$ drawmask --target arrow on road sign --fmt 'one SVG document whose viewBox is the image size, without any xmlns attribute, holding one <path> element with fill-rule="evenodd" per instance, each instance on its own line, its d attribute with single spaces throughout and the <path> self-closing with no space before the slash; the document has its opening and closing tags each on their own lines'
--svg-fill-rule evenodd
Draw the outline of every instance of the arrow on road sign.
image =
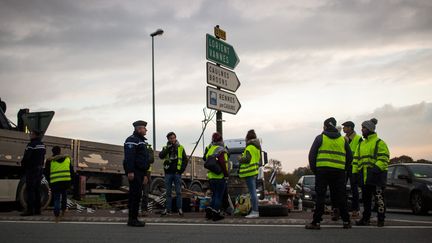
<svg viewBox="0 0 432 243">
<path fill-rule="evenodd" d="M 229 70 L 216 65 L 209 62 L 207 62 L 207 83 L 218 87 L 221 88 L 234 92 L 240 87 L 240 82 L 235 72 Z"/>
<path fill-rule="evenodd" d="M 207 108 L 212 109 L 236 115 L 237 113 L 241 107 L 241 105 L 236 95 L 225 91 L 219 90 L 215 88 L 208 86 L 207 87 Z"/>
<path fill-rule="evenodd" d="M 212 36 L 208 33 L 206 36 L 206 56 L 207 60 L 215 62 L 219 64 L 227 67 L 231 69 L 234 69 L 238 64 L 240 60 L 235 51 L 233 47 L 229 44 Z"/>
</svg>

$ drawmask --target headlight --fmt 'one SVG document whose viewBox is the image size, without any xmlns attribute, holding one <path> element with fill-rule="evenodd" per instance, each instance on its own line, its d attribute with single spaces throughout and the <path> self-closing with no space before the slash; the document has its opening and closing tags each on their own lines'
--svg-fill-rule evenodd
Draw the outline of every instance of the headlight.
<svg viewBox="0 0 432 243">
<path fill-rule="evenodd" d="M 429 185 L 426 185 L 429 190 L 432 191 L 432 184 L 427 184 Z"/>
<path fill-rule="evenodd" d="M 311 199 L 311 195 L 309 194 L 305 194 L 304 197 L 306 199 Z"/>
</svg>

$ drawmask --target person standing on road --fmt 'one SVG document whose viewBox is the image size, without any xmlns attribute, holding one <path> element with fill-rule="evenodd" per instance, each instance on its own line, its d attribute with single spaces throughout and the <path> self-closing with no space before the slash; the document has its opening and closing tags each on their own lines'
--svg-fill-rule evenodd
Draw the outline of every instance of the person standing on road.
<svg viewBox="0 0 432 243">
<path fill-rule="evenodd" d="M 341 215 L 343 222 L 343 228 L 347 229 L 351 227 L 350 217 L 347 209 L 346 188 L 346 170 L 351 168 L 352 157 L 352 153 L 348 143 L 341 135 L 336 128 L 336 119 L 332 117 L 324 121 L 324 132 L 316 137 L 309 152 L 309 164 L 316 177 L 315 182 L 315 188 L 317 196 L 316 202 L 316 206 L 313 217 L 313 221 L 304 227 L 307 229 L 320 229 L 320 223 L 322 220 L 322 216 L 324 213 L 326 193 L 328 185 L 332 191 L 333 190 L 334 199 Z"/>
<path fill-rule="evenodd" d="M 45 168 L 44 173 L 50 185 L 51 190 L 53 194 L 54 211 L 55 221 L 58 222 L 59 218 L 64 216 L 67 208 L 67 190 L 70 188 L 74 173 L 73 167 L 71 159 L 68 155 L 62 155 L 60 146 L 54 146 L 52 149 L 53 157 L 48 158 L 45 164 Z"/>
<path fill-rule="evenodd" d="M 169 132 L 166 136 L 168 140 L 167 144 L 159 154 L 159 158 L 164 160 L 165 181 L 166 193 L 166 205 L 164 210 L 161 215 L 164 216 L 171 214 L 172 208 L 172 185 L 174 182 L 176 194 L 176 204 L 179 216 L 183 216 L 181 188 L 182 184 L 182 174 L 185 170 L 187 166 L 188 160 L 184 147 L 178 142 L 175 132 Z"/>
<path fill-rule="evenodd" d="M 27 144 L 22 161 L 21 162 L 21 166 L 24 170 L 26 187 L 26 194 L 27 198 L 26 202 L 27 206 L 25 211 L 20 215 L 23 216 L 41 215 L 41 193 L 40 191 L 43 174 L 43 168 L 46 151 L 45 144 L 41 141 L 43 133 L 40 131 L 32 131 L 30 134 L 30 142 Z"/>
<path fill-rule="evenodd" d="M 149 205 L 149 200 L 150 186 L 152 181 L 151 179 L 152 165 L 154 162 L 154 152 L 151 146 L 152 145 L 147 144 L 147 146 L 149 154 L 149 160 L 150 166 L 144 178 L 143 190 L 141 208 L 141 214 L 144 218 L 145 217 L 149 215 L 149 208 L 148 203 Z"/>
<path fill-rule="evenodd" d="M 221 208 L 223 205 L 224 194 L 226 190 L 226 186 L 228 177 L 228 155 L 224 145 L 223 139 L 220 133 L 217 132 L 212 135 L 212 142 L 209 146 L 207 151 L 205 155 L 206 161 L 213 159 L 217 164 L 221 170 L 220 173 L 213 171 L 209 170 L 207 174 L 207 178 L 209 179 L 210 187 L 212 192 L 211 205 L 206 208 L 206 218 L 210 220 L 217 221 L 223 219 L 224 217 L 223 213 L 221 212 Z"/>
<path fill-rule="evenodd" d="M 245 179 L 251 198 L 252 209 L 250 213 L 245 218 L 259 218 L 258 203 L 258 199 L 256 189 L 256 181 L 258 173 L 259 163 L 261 159 L 261 146 L 256 134 L 254 130 L 249 130 L 246 136 L 246 147 L 243 153 L 239 158 L 240 167 L 239 172 L 239 177 Z"/>
<path fill-rule="evenodd" d="M 357 161 L 353 160 L 351 173 L 348 173 L 347 177 L 350 181 L 350 184 L 352 196 L 352 218 L 358 219 L 359 213 L 360 208 L 359 203 L 359 191 L 358 187 L 360 178 L 359 177 Z M 343 131 L 346 135 L 345 138 L 348 142 L 350 146 L 352 153 L 354 154 L 357 147 L 359 143 L 363 140 L 361 136 L 356 133 L 354 129 L 356 125 L 352 121 L 348 121 L 343 123 Z"/>
<path fill-rule="evenodd" d="M 357 166 L 361 176 L 362 193 L 364 208 L 362 218 L 356 222 L 356 225 L 361 226 L 366 226 L 370 224 L 370 220 L 372 207 L 372 197 L 375 197 L 378 214 L 378 219 L 377 226 L 383 228 L 384 224 L 386 207 L 384 199 L 384 191 L 387 179 L 388 164 L 390 156 L 388 148 L 385 142 L 379 138 L 375 131 L 378 120 L 373 118 L 362 123 L 362 133 L 364 140 L 359 143 L 354 156 L 354 160 Z"/>
<path fill-rule="evenodd" d="M 147 133 L 147 122 L 139 120 L 133 123 L 134 131 L 132 135 L 127 138 L 124 144 L 124 167 L 129 183 L 129 198 L 128 202 L 129 214 L 127 226 L 144 227 L 145 223 L 138 220 L 138 217 L 140 202 L 142 195 L 144 179 L 150 166 L 150 156 L 145 136 Z"/>
</svg>

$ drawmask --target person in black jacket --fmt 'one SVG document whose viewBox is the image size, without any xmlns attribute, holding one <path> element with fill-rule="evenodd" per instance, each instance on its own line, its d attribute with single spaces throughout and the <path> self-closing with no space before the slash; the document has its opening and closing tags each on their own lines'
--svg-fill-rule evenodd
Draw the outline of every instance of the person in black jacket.
<svg viewBox="0 0 432 243">
<path fill-rule="evenodd" d="M 332 117 L 324 120 L 324 131 L 316 137 L 311 147 L 309 154 L 309 164 L 316 177 L 315 182 L 315 188 L 317 196 L 315 209 L 312 223 L 306 225 L 306 229 L 320 229 L 320 224 L 324 212 L 327 187 L 330 187 L 331 194 L 340 212 L 343 222 L 343 228 L 347 229 L 351 227 L 350 217 L 347 210 L 346 187 L 346 172 L 351 170 L 351 164 L 353 159 L 352 152 L 348 143 L 341 135 L 336 128 L 336 119 Z"/>
<path fill-rule="evenodd" d="M 58 222 L 60 216 L 64 217 L 67 207 L 67 191 L 70 187 L 72 183 L 74 176 L 74 172 L 73 167 L 72 160 L 69 155 L 61 155 L 61 148 L 58 146 L 54 146 L 52 149 L 52 157 L 48 158 L 45 164 L 44 174 L 48 181 L 50 185 L 51 190 L 53 194 L 54 207 L 54 211 L 55 221 Z"/>
<path fill-rule="evenodd" d="M 128 203 L 129 213 L 128 226 L 140 227 L 144 227 L 145 223 L 138 220 L 138 216 L 144 181 L 144 179 L 150 166 L 150 155 L 148 148 L 147 139 L 144 137 L 147 133 L 147 122 L 139 120 L 133 123 L 134 131 L 132 135 L 127 138 L 124 144 L 124 167 L 129 183 L 129 198 Z"/>
<path fill-rule="evenodd" d="M 41 140 L 42 136 L 42 132 L 38 131 L 32 131 L 30 134 L 30 142 L 27 144 L 21 164 L 25 175 L 26 189 L 27 200 L 26 201 L 27 206 L 25 211 L 20 215 L 22 216 L 41 215 L 41 193 L 40 189 L 41 185 L 43 171 L 43 167 L 46 150 L 45 146 Z"/>
<path fill-rule="evenodd" d="M 167 144 L 159 154 L 160 159 L 164 159 L 165 182 L 165 186 L 167 190 L 166 197 L 166 205 L 165 209 L 161 215 L 164 216 L 170 214 L 172 209 L 172 194 L 171 196 L 172 185 L 174 182 L 176 194 L 176 205 L 180 216 L 183 216 L 182 203 L 181 188 L 182 182 L 181 175 L 185 170 L 187 166 L 188 160 L 186 153 L 183 146 L 178 142 L 175 132 L 171 132 L 166 135 L 168 140 Z"/>
</svg>

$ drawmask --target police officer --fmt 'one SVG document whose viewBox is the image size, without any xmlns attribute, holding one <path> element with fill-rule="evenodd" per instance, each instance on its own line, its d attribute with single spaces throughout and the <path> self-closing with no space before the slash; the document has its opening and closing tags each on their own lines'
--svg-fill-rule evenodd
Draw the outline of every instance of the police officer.
<svg viewBox="0 0 432 243">
<path fill-rule="evenodd" d="M 346 178 L 346 170 L 352 168 L 350 167 L 352 160 L 352 153 L 348 143 L 341 135 L 336 128 L 336 119 L 332 117 L 324 120 L 324 130 L 322 134 L 317 136 L 311 147 L 309 154 L 309 164 L 316 177 L 315 182 L 315 189 L 317 194 L 316 205 L 313 217 L 313 221 L 310 224 L 306 225 L 306 229 L 320 229 L 320 223 L 322 220 L 322 216 L 324 213 L 326 193 L 328 185 L 332 191 L 333 190 L 334 199 L 339 210 L 343 221 L 343 228 L 351 228 L 350 218 L 347 209 L 346 188 L 345 184 Z"/>
<path fill-rule="evenodd" d="M 145 223 L 138 220 L 138 216 L 143 187 L 144 179 L 150 166 L 150 156 L 154 156 L 149 151 L 145 136 L 147 132 L 147 122 L 139 120 L 133 123 L 134 131 L 132 135 L 127 138 L 124 144 L 124 167 L 129 183 L 129 198 L 128 203 L 129 213 L 128 226 L 140 227 L 144 227 Z"/>
<path fill-rule="evenodd" d="M 169 132 L 166 137 L 167 137 L 167 144 L 159 154 L 160 159 L 164 160 L 165 183 L 166 191 L 166 201 L 165 210 L 161 214 L 161 216 L 165 216 L 170 214 L 172 209 L 172 197 L 171 193 L 172 189 L 172 185 L 174 182 L 176 194 L 176 204 L 179 216 L 183 216 L 182 203 L 181 188 L 182 182 L 181 175 L 185 170 L 187 166 L 188 160 L 184 147 L 178 142 L 175 132 Z"/>
<path fill-rule="evenodd" d="M 41 194 L 40 189 L 43 171 L 44 160 L 46 151 L 45 144 L 41 141 L 43 133 L 35 130 L 30 133 L 30 142 L 27 144 L 21 164 L 25 174 L 26 186 L 27 202 L 27 207 L 25 211 L 20 215 L 22 216 L 41 215 Z"/>
<path fill-rule="evenodd" d="M 362 124 L 362 133 L 364 140 L 360 142 L 355 152 L 354 160 L 357 164 L 361 179 L 363 204 L 364 204 L 364 211 L 361 219 L 355 223 L 359 226 L 366 226 L 370 224 L 370 220 L 372 207 L 372 197 L 374 196 L 376 201 L 378 214 L 377 212 L 378 219 L 377 226 L 382 228 L 384 225 L 385 214 L 386 208 L 384 198 L 384 191 L 386 183 L 389 159 L 390 156 L 388 148 L 385 142 L 379 138 L 375 131 L 378 120 L 374 118 L 370 120 L 364 121 Z"/>
<path fill-rule="evenodd" d="M 350 184 L 352 195 L 352 218 L 359 218 L 359 191 L 358 187 L 359 181 L 359 176 L 357 162 L 356 160 L 353 160 L 351 173 L 352 174 L 348 173 L 348 179 L 350 180 Z M 363 140 L 361 136 L 356 133 L 354 129 L 356 125 L 352 121 L 348 121 L 343 123 L 343 131 L 346 135 L 345 138 L 348 142 L 350 146 L 352 153 L 354 154 L 357 147 L 359 143 Z"/>
</svg>

